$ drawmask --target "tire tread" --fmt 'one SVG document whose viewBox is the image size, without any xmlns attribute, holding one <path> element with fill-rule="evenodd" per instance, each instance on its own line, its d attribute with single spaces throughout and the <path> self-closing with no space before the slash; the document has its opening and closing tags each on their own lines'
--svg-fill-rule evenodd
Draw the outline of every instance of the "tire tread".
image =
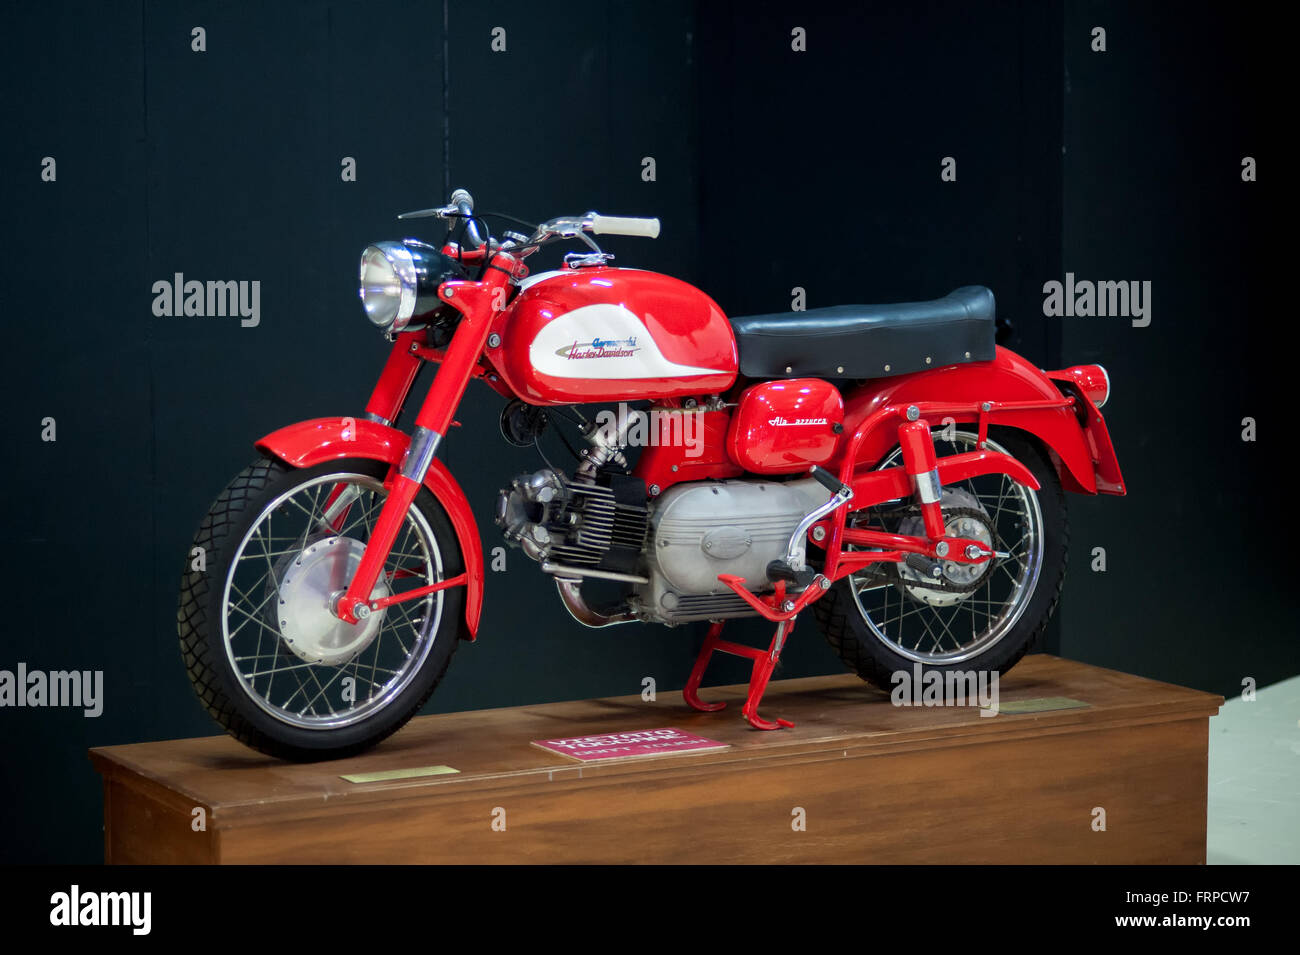
<svg viewBox="0 0 1300 955">
<path fill-rule="evenodd" d="M 186 560 L 178 602 L 177 625 L 181 653 L 190 682 L 206 712 L 240 743 L 272 757 L 295 761 L 342 758 L 362 752 L 399 730 L 423 707 L 441 681 L 460 642 L 457 638 L 426 692 L 383 732 L 347 746 L 322 750 L 307 749 L 284 742 L 255 726 L 243 713 L 226 685 L 216 654 L 225 653 L 218 640 L 207 637 L 216 631 L 209 624 L 207 608 L 211 597 L 210 570 L 197 571 L 192 568 L 192 549 Z M 279 461 L 263 458 L 243 469 L 220 494 L 201 523 L 192 546 L 202 548 L 208 560 L 234 546 L 231 537 L 250 508 L 257 507 L 266 491 L 276 480 L 294 469 Z"/>
</svg>

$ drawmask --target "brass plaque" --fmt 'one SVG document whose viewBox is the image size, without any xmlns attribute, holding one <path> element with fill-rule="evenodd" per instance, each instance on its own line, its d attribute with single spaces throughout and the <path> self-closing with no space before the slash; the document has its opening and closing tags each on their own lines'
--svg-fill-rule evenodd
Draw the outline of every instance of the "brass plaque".
<svg viewBox="0 0 1300 955">
<path fill-rule="evenodd" d="M 384 781 L 408 779 L 449 774 L 457 774 L 460 770 L 444 765 L 391 770 L 356 774 L 344 774 L 340 777 L 352 783 L 368 783 Z"/>
<path fill-rule="evenodd" d="M 1005 713 L 1014 715 L 1035 713 L 1056 710 L 1090 707 L 1086 702 L 1066 697 L 1043 697 L 1016 701 L 1000 702 L 998 708 L 999 714 Z"/>
</svg>

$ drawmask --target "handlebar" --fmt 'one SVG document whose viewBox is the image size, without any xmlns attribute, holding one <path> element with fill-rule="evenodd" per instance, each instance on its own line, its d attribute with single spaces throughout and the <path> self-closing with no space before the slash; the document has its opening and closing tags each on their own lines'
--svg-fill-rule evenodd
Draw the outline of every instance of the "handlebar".
<svg viewBox="0 0 1300 955">
<path fill-rule="evenodd" d="M 605 216 L 590 211 L 586 216 L 556 218 L 541 224 L 529 238 L 512 246 L 506 246 L 527 255 L 551 238 L 581 238 L 596 254 L 601 254 L 599 249 L 591 239 L 587 237 L 587 233 L 657 238 L 661 229 L 658 218 L 644 218 Z"/>
<path fill-rule="evenodd" d="M 521 250 L 526 255 L 548 239 L 582 237 L 587 244 L 596 249 L 593 241 L 585 237 L 585 233 L 638 237 L 657 238 L 660 232 L 659 218 L 605 216 L 590 211 L 586 216 L 556 218 L 539 225 L 532 236 L 522 241 L 509 241 L 499 248 Z M 430 217 L 464 219 L 466 226 L 465 235 L 468 244 L 475 249 L 485 248 L 491 237 L 482 235 L 473 214 L 474 202 L 472 195 L 466 189 L 456 189 L 445 206 L 404 213 L 397 217 L 403 219 Z"/>
<path fill-rule="evenodd" d="M 660 231 L 660 223 L 658 218 L 643 218 L 604 216 L 593 213 L 589 218 L 591 231 L 596 234 L 610 234 L 641 237 L 657 238 Z"/>
<path fill-rule="evenodd" d="M 473 217 L 474 200 L 471 194 L 466 189 L 457 189 L 451 194 L 448 205 L 408 212 L 397 215 L 399 220 L 431 217 L 442 218 L 460 217 L 466 221 L 466 237 L 473 248 L 482 248 L 487 240 L 480 234 L 477 221 Z"/>
<path fill-rule="evenodd" d="M 456 189 L 450 197 L 450 205 L 454 206 L 466 222 L 466 236 L 473 248 L 481 248 L 487 240 L 479 234 L 477 223 L 473 217 L 473 199 L 470 193 L 464 189 Z"/>
</svg>

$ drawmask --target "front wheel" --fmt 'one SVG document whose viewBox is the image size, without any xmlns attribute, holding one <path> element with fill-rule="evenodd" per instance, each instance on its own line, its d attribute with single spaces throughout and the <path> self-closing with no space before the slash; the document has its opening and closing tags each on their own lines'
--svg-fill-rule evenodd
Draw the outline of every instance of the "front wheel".
<svg viewBox="0 0 1300 955">
<path fill-rule="evenodd" d="M 302 470 L 265 458 L 245 469 L 216 500 L 199 528 L 181 585 L 177 629 L 189 677 L 208 712 L 238 740 L 271 756 L 300 761 L 343 757 L 362 751 L 396 731 L 419 710 L 439 682 L 459 641 L 465 588 L 455 586 L 384 608 L 354 625 L 341 621 L 330 609 L 352 579 L 386 498 L 383 462 L 349 458 Z M 426 488 L 421 490 L 403 523 L 371 597 L 384 597 L 423 587 L 463 573 L 463 560 L 448 516 Z"/>
<path fill-rule="evenodd" d="M 813 607 L 821 629 L 844 663 L 862 678 L 887 691 L 895 688 L 894 673 L 969 671 L 1007 672 L 1043 633 L 1059 599 L 1065 573 L 1068 547 L 1068 523 L 1064 495 L 1058 474 L 1039 446 L 1021 431 L 993 430 L 987 448 L 1014 457 L 1030 470 L 1042 488 L 1036 492 L 1003 475 L 984 475 L 943 489 L 941 502 L 948 535 L 980 540 L 1003 555 L 978 566 L 946 562 L 872 565 L 837 582 Z M 916 536 L 925 536 L 919 510 L 909 501 L 865 509 L 850 516 L 851 525 Z M 951 429 L 932 432 L 940 456 L 976 450 L 977 434 Z M 880 466 L 899 464 L 901 453 L 896 449 Z"/>
</svg>

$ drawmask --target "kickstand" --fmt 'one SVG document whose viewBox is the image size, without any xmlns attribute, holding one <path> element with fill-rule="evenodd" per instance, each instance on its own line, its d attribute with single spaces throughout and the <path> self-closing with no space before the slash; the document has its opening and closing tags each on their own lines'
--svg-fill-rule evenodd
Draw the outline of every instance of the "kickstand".
<svg viewBox="0 0 1300 955">
<path fill-rule="evenodd" d="M 685 702 L 694 709 L 704 712 L 713 712 L 725 708 L 725 702 L 703 702 L 698 695 L 700 684 L 713 652 L 718 651 L 753 660 L 748 696 L 741 713 L 753 727 L 764 731 L 795 726 L 791 721 L 780 719 L 769 721 L 759 716 L 758 707 L 773 671 L 778 663 L 784 643 L 794 624 L 794 617 L 779 622 L 771 644 L 767 650 L 721 640 L 720 635 L 724 624 L 720 621 L 712 622 L 690 676 L 682 692 Z"/>
</svg>

